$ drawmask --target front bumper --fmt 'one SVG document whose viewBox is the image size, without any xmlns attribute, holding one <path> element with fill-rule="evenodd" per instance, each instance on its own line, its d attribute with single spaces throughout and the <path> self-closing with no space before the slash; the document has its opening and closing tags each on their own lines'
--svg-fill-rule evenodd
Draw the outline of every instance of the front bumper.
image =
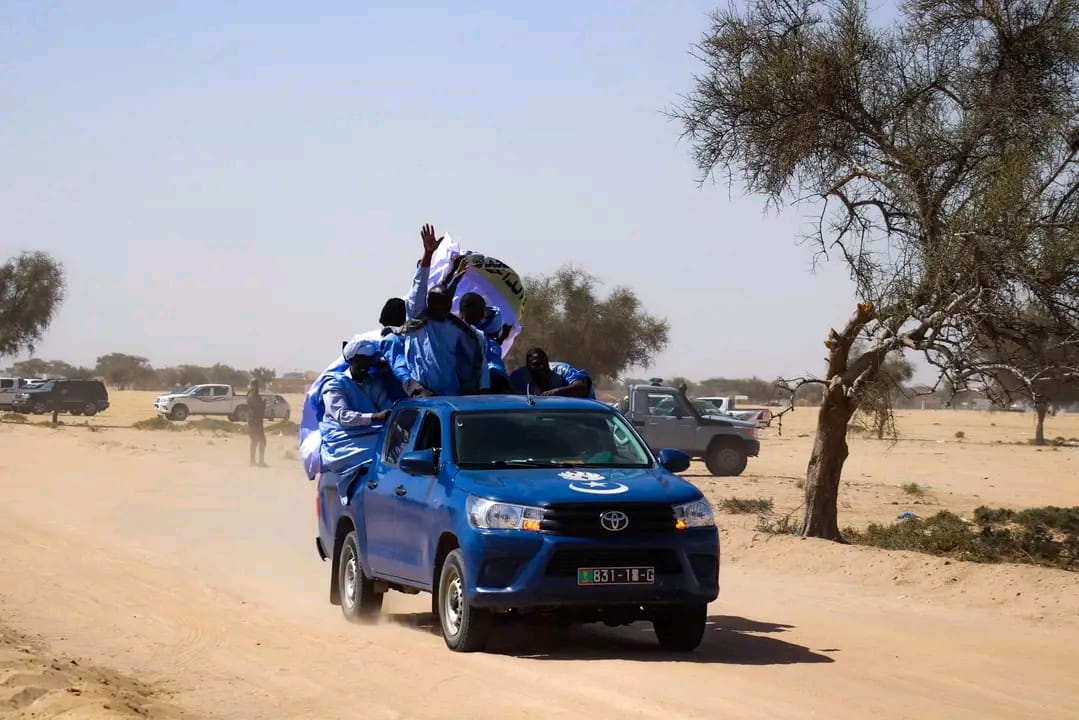
<svg viewBox="0 0 1079 720">
<path fill-rule="evenodd" d="M 751 457 L 755 457 L 759 456 L 760 450 L 760 440 L 746 440 L 745 442 L 746 454 Z"/>
<path fill-rule="evenodd" d="M 707 603 L 717 598 L 720 547 L 716 528 L 702 528 L 678 532 L 635 536 L 617 540 L 572 537 L 513 531 L 475 531 L 463 548 L 465 560 L 469 601 L 476 606 L 498 610 L 525 609 L 591 608 L 611 606 Z M 628 567 L 655 567 L 655 582 L 647 585 L 577 585 L 577 569 L 583 567 Z"/>
</svg>

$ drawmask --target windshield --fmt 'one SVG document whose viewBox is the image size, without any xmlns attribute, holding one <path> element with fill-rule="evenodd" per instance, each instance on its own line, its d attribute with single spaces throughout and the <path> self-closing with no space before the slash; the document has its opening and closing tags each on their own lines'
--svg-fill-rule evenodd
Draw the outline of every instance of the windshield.
<svg viewBox="0 0 1079 720">
<path fill-rule="evenodd" d="M 528 410 L 456 414 L 454 425 L 454 449 L 456 462 L 463 468 L 517 467 L 582 467 L 645 468 L 651 466 L 652 458 L 625 422 L 617 415 L 600 412 L 542 412 Z"/>
<path fill-rule="evenodd" d="M 700 414 L 721 414 L 721 408 L 711 401 L 700 399 L 696 399 L 691 401 Z"/>
</svg>

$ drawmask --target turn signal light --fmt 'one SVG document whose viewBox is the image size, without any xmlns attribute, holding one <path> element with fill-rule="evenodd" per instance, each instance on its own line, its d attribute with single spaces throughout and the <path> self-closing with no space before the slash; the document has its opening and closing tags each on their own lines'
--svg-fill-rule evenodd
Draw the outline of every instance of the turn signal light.
<svg viewBox="0 0 1079 720">
<path fill-rule="evenodd" d="M 688 521 L 684 518 L 677 518 L 675 528 L 677 530 L 684 530 L 688 528 Z"/>
<path fill-rule="evenodd" d="M 540 520 L 525 518 L 522 522 L 522 530 L 529 531 L 540 531 Z"/>
</svg>

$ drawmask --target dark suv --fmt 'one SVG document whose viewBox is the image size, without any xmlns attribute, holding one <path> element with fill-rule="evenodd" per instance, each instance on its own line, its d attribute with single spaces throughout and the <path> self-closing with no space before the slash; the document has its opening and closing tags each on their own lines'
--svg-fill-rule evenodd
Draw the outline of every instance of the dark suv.
<svg viewBox="0 0 1079 720">
<path fill-rule="evenodd" d="M 57 410 L 61 412 L 69 412 L 73 415 L 82 415 L 93 416 L 109 407 L 108 391 L 100 380 L 76 380 L 58 379 L 48 381 L 41 386 L 18 393 L 13 402 L 15 410 L 26 410 L 35 414 L 43 414 Z"/>
</svg>

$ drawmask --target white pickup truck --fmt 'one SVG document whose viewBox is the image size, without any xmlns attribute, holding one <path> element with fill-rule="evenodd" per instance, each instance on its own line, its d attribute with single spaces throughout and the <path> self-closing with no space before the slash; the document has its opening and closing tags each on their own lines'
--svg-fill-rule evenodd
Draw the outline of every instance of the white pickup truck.
<svg viewBox="0 0 1079 720">
<path fill-rule="evenodd" d="M 230 420 L 243 422 L 247 420 L 249 411 L 246 401 L 246 395 L 237 394 L 231 386 L 222 384 L 206 384 L 192 386 L 176 392 L 160 396 L 155 400 L 155 410 L 170 420 L 181 421 L 192 415 L 223 416 Z M 271 420 L 275 419 L 286 420 L 290 418 L 290 408 L 286 400 L 281 395 L 263 394 L 266 405 L 264 417 Z"/>
</svg>

